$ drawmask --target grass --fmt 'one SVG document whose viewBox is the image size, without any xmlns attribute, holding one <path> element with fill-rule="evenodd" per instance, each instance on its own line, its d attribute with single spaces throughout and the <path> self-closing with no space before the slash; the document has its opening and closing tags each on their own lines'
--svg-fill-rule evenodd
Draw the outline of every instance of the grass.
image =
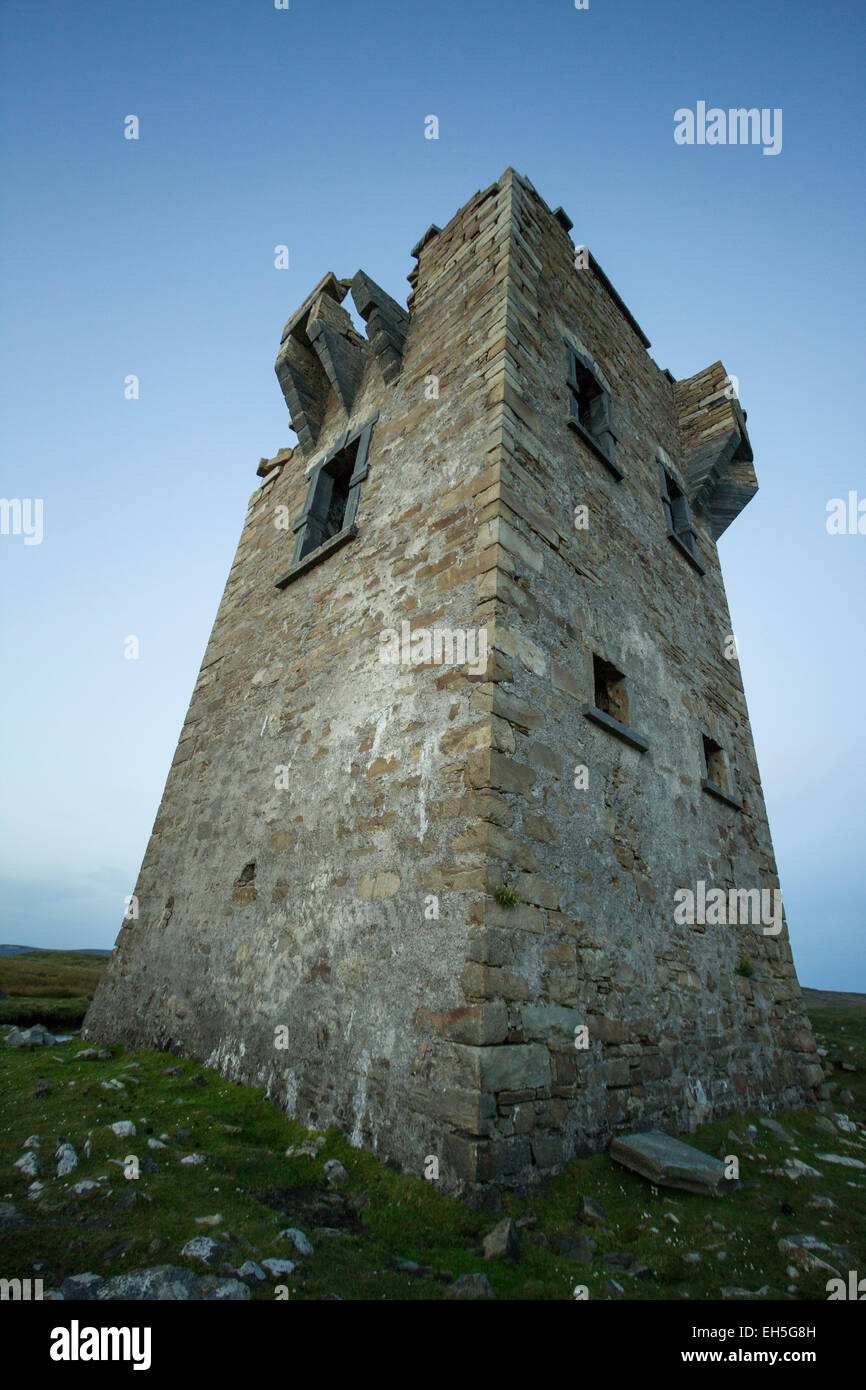
<svg viewBox="0 0 866 1390">
<path fill-rule="evenodd" d="M 47 1027 L 75 1028 L 80 1026 L 109 957 L 91 955 L 79 952 L 44 952 L 34 951 L 0 958 L 0 1023 L 15 1023 L 25 1026 L 40 1022 Z"/>
<path fill-rule="evenodd" d="M 184 1243 L 197 1234 L 220 1236 L 228 1263 L 297 1256 L 278 1232 L 289 1225 L 303 1229 L 316 1247 L 287 1280 L 292 1299 L 438 1299 L 445 1284 L 397 1271 L 395 1262 L 410 1261 L 455 1275 L 483 1270 L 500 1298 L 523 1300 L 569 1299 L 576 1285 L 586 1285 L 591 1298 L 712 1300 L 724 1285 L 755 1290 L 768 1284 L 780 1298 L 792 1283 L 777 1241 L 786 1234 L 809 1233 L 850 1252 L 851 1260 L 826 1257 L 842 1271 L 866 1267 L 866 1172 L 820 1162 L 814 1155 L 830 1151 L 866 1159 L 864 1134 L 833 1136 L 817 1127 L 818 1112 L 806 1109 L 777 1116 L 796 1140 L 795 1149 L 762 1128 L 752 1146 L 743 1138 L 756 1113 L 706 1124 L 686 1140 L 708 1153 L 738 1153 L 741 1183 L 718 1200 L 652 1187 L 602 1154 L 570 1162 L 560 1177 L 528 1198 L 506 1197 L 499 1213 L 477 1211 L 441 1193 L 434 1182 L 399 1174 L 330 1131 L 317 1158 L 284 1155 L 310 1138 L 257 1090 L 228 1083 L 214 1072 L 164 1054 L 111 1049 L 111 1060 L 75 1060 L 79 1040 L 31 1053 L 0 1047 L 0 1088 L 5 1098 L 0 1124 L 0 1200 L 12 1202 L 34 1222 L 27 1231 L 2 1231 L 0 1272 L 5 1277 L 41 1275 L 47 1287 L 85 1270 L 105 1276 L 162 1263 L 204 1266 L 179 1255 Z M 866 1010 L 851 1006 L 809 1010 L 840 1090 L 849 1087 L 856 1099 L 841 1108 L 862 1126 L 866 1115 Z M 484 1261 L 479 1241 L 504 1214 L 526 1219 L 518 1262 Z M 27 1180 L 12 1167 L 28 1135 L 38 1132 L 45 1189 L 37 1202 L 26 1199 Z M 580 1230 L 598 1242 L 589 1263 L 579 1264 L 549 1249 L 558 1233 Z M 603 1256 L 625 1249 L 649 1266 L 651 1276 L 635 1278 L 605 1268 Z M 59 1139 L 71 1141 L 81 1161 L 72 1175 L 58 1180 L 50 1157 Z M 827 1275 L 801 1273 L 796 1280 L 796 1298 L 825 1300 Z M 578 1226 L 581 1196 L 597 1197 L 608 1214 L 604 1227 Z M 796 1181 L 770 1173 L 792 1155 L 825 1174 Z M 131 1152 L 156 1164 L 136 1181 L 125 1180 L 119 1163 Z M 345 1187 L 328 1190 L 322 1163 L 339 1158 L 350 1174 Z M 108 1190 L 75 1199 L 69 1190 L 78 1180 L 109 1175 Z M 108 1125 L 123 1118 L 135 1122 L 135 1139 L 117 1139 Z M 838 1205 L 831 1212 L 807 1207 L 811 1195 L 830 1196 Z M 212 1231 L 196 1224 L 195 1218 L 218 1212 L 224 1221 Z M 180 1157 L 198 1151 L 207 1157 L 202 1167 L 180 1165 Z M 161 1135 L 169 1147 L 150 1153 L 145 1140 Z M 274 1299 L 272 1283 L 252 1293 L 254 1299 Z M 115 1077 L 125 1089 L 106 1092 L 100 1083 Z M 320 1236 L 315 1225 L 338 1228 L 342 1235 Z M 612 1274 L 626 1290 L 620 1295 L 607 1286 Z M 692 1251 L 702 1255 L 696 1266 L 684 1258 Z M 36 1099 L 40 1080 L 51 1089 Z M 82 1156 L 89 1135 L 92 1156 Z"/>
</svg>

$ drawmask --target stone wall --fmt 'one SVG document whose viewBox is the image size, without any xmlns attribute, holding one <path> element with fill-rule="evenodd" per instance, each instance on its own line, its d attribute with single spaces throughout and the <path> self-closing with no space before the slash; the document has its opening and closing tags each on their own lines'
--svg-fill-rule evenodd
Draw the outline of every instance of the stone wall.
<svg viewBox="0 0 866 1390">
<path fill-rule="evenodd" d="M 135 891 L 140 916 L 125 924 L 87 1019 L 87 1035 L 171 1048 L 262 1086 L 305 1125 L 339 1125 L 352 1140 L 421 1174 L 427 1154 L 439 1157 L 443 1185 L 527 1184 L 626 1127 L 682 1128 L 709 1113 L 808 1100 L 822 1080 L 786 940 L 750 927 L 675 926 L 673 893 L 698 881 L 745 888 L 778 884 L 738 665 L 722 654 L 730 625 L 714 539 L 714 506 L 726 525 L 751 492 L 737 405 L 727 434 L 697 387 L 679 390 L 648 356 L 645 340 L 595 262 L 578 271 L 565 223 L 512 170 L 419 242 L 408 316 L 361 273 L 350 284 L 370 337 L 362 339 L 339 304 L 351 282 L 327 275 L 287 324 L 277 368 L 300 442 L 260 465 L 263 480 L 251 503 Z M 292 552 L 313 469 L 345 435 L 375 416 L 354 533 L 307 571 L 291 576 Z M 611 394 L 621 481 L 568 422 L 567 337 L 591 359 Z M 486 667 L 382 664 L 380 634 L 403 624 L 485 632 L 491 649 Z M 703 575 L 665 534 L 656 454 L 702 490 L 694 516 Z M 590 718 L 594 653 L 626 673 L 630 724 L 649 744 L 642 752 Z M 703 788 L 702 728 L 728 752 L 739 808 Z M 712 413 L 713 454 L 694 422 L 695 407 Z M 517 904 L 502 907 L 493 893 L 513 885 Z M 574 506 L 588 507 L 588 529 L 574 529 Z M 752 979 L 736 973 L 744 954 L 755 962 Z M 575 766 L 587 767 L 588 787 L 574 787 Z"/>
</svg>

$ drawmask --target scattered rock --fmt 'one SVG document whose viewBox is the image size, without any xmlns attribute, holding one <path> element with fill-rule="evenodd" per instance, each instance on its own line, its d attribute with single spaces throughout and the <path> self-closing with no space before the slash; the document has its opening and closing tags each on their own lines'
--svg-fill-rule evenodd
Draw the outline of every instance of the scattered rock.
<svg viewBox="0 0 866 1390">
<path fill-rule="evenodd" d="M 450 1271 L 441 1271 L 429 1266 L 419 1264 L 413 1261 L 400 1261 L 394 1263 L 393 1267 L 396 1272 L 403 1273 L 415 1277 L 449 1284 L 453 1282 L 454 1276 Z"/>
<path fill-rule="evenodd" d="M 36 1047 L 56 1045 L 58 1039 L 41 1024 L 37 1024 L 23 1030 L 15 1028 L 5 1038 L 6 1045 L 10 1047 L 32 1049 Z"/>
<path fill-rule="evenodd" d="M 819 1115 L 814 1122 L 816 1127 L 835 1136 L 838 1132 L 837 1127 L 827 1116 Z"/>
<path fill-rule="evenodd" d="M 846 1156 L 826 1153 L 815 1155 L 818 1160 L 841 1166 L 859 1170 L 866 1170 L 866 1163 L 858 1159 Z"/>
<path fill-rule="evenodd" d="M 485 1259 L 500 1258 L 516 1259 L 519 1251 L 520 1235 L 514 1223 L 509 1217 L 498 1223 L 483 1239 L 483 1253 Z"/>
<path fill-rule="evenodd" d="M 181 1255 L 190 1258 L 199 1259 L 208 1264 L 212 1261 L 219 1248 L 218 1242 L 209 1237 L 197 1236 L 187 1242 L 181 1250 Z"/>
<path fill-rule="evenodd" d="M 281 1238 L 289 1239 L 293 1244 L 300 1255 L 314 1255 L 314 1249 L 307 1237 L 302 1231 L 296 1228 L 288 1228 L 279 1233 Z"/>
<path fill-rule="evenodd" d="M 60 1177 L 66 1176 L 76 1168 L 78 1163 L 78 1157 L 73 1147 L 68 1143 L 64 1142 L 59 1145 L 55 1152 L 55 1158 L 57 1161 L 57 1176 Z"/>
<path fill-rule="evenodd" d="M 151 1150 L 163 1150 L 167 1149 L 167 1144 L 157 1139 L 152 1138 L 148 1138 L 147 1143 L 147 1147 Z"/>
<path fill-rule="evenodd" d="M 482 1273 L 463 1274 L 445 1290 L 444 1298 L 448 1299 L 469 1300 L 495 1300 L 497 1297 L 486 1275 Z"/>
<path fill-rule="evenodd" d="M 110 1091 L 122 1091 L 126 1089 L 122 1081 L 116 1078 L 111 1078 L 110 1080 L 100 1082 L 100 1088 Z"/>
<path fill-rule="evenodd" d="M 562 1230 L 553 1234 L 550 1243 L 554 1251 L 565 1258 L 584 1264 L 591 1262 L 594 1245 L 583 1232 L 571 1230 Z"/>
<path fill-rule="evenodd" d="M 854 1094 L 847 1088 L 840 1092 L 839 1099 L 842 1103 L 851 1104 L 854 1102 Z"/>
<path fill-rule="evenodd" d="M 261 1262 L 264 1269 L 268 1271 L 272 1279 L 278 1280 L 292 1274 L 295 1268 L 295 1264 L 293 1262 L 278 1258 L 268 1258 Z"/>
<path fill-rule="evenodd" d="M 338 1159 L 331 1159 L 324 1164 L 324 1170 L 325 1178 L 330 1186 L 343 1185 L 348 1179 L 348 1174 L 343 1164 Z"/>
<path fill-rule="evenodd" d="M 788 1143 L 795 1143 L 794 1139 L 783 1127 L 779 1122 L 770 1117 L 760 1117 L 759 1122 L 760 1126 L 769 1131 L 776 1137 L 782 1141 Z"/>
<path fill-rule="evenodd" d="M 70 1190 L 70 1194 L 74 1196 L 85 1196 L 102 1189 L 107 1179 L 94 1180 L 84 1179 L 74 1185 Z"/>
<path fill-rule="evenodd" d="M 41 1170 L 36 1154 L 33 1150 L 29 1150 L 16 1161 L 13 1166 L 20 1171 L 22 1175 L 35 1178 L 40 1176 Z"/>
<path fill-rule="evenodd" d="M 202 1165 L 207 1161 L 204 1155 L 197 1153 L 184 1156 L 180 1161 L 182 1165 L 191 1166 L 198 1166 Z"/>
<path fill-rule="evenodd" d="M 40 1136 L 37 1134 L 33 1134 L 26 1139 L 23 1146 L 24 1149 L 38 1149 L 40 1146 Z"/>
<path fill-rule="evenodd" d="M 242 1282 L 250 1287 L 257 1287 L 267 1281 L 267 1276 L 264 1269 L 258 1264 L 253 1261 L 248 1260 L 235 1271 L 236 1277 Z"/>
<path fill-rule="evenodd" d="M 720 1291 L 720 1297 L 725 1300 L 731 1300 L 752 1301 L 764 1299 L 772 1295 L 772 1288 L 766 1285 L 754 1291 L 734 1286 L 724 1286 Z"/>
<path fill-rule="evenodd" d="M 145 1300 L 168 1301 L 240 1301 L 250 1299 L 249 1288 L 239 1280 L 198 1275 L 187 1269 L 167 1265 L 134 1271 L 106 1280 L 90 1273 L 66 1279 L 62 1282 L 59 1292 L 61 1298 L 79 1301 L 138 1301 Z"/>
<path fill-rule="evenodd" d="M 819 1210 L 830 1210 L 835 1209 L 837 1205 L 833 1199 L 827 1196 L 813 1195 L 807 1203 L 808 1208 Z"/>
<path fill-rule="evenodd" d="M 114 1134 L 120 1138 L 134 1137 L 136 1133 L 136 1129 L 134 1123 L 127 1120 L 112 1123 L 110 1127 Z"/>
<path fill-rule="evenodd" d="M 126 1211 L 132 1208 L 143 1194 L 139 1194 L 134 1187 L 130 1187 L 121 1194 L 113 1204 L 114 1209 L 120 1211 Z"/>
<path fill-rule="evenodd" d="M 828 1270 L 837 1277 L 841 1277 L 839 1271 L 820 1256 L 834 1254 L 832 1248 L 818 1238 L 808 1234 L 798 1234 L 785 1237 L 778 1241 L 778 1250 L 796 1266 L 810 1273 Z"/>
<path fill-rule="evenodd" d="M 613 1139 L 608 1154 L 614 1161 L 637 1172 L 656 1186 L 667 1186 L 701 1194 L 718 1194 L 730 1189 L 736 1184 L 725 1177 L 725 1165 L 720 1161 L 658 1130 Z"/>
<path fill-rule="evenodd" d="M 602 1262 L 605 1268 L 623 1273 L 633 1278 L 640 1278 L 655 1277 L 649 1267 L 632 1252 L 623 1250 L 609 1252 L 604 1255 Z"/>
<path fill-rule="evenodd" d="M 608 1220 L 606 1211 L 601 1202 L 594 1198 L 585 1196 L 581 1198 L 579 1209 L 579 1218 L 584 1224 L 597 1226 L 603 1224 Z"/>
<path fill-rule="evenodd" d="M 798 1159 L 788 1157 L 785 1161 L 783 1169 L 775 1170 L 779 1175 L 788 1177 L 793 1180 L 797 1180 L 803 1177 L 822 1178 L 823 1174 Z"/>
<path fill-rule="evenodd" d="M 219 1213 L 207 1215 L 195 1219 L 196 1224 L 202 1225 L 210 1228 L 214 1228 L 223 1224 L 224 1219 L 223 1215 Z"/>
<path fill-rule="evenodd" d="M 19 1212 L 13 1205 L 6 1203 L 0 1203 L 0 1230 L 20 1230 L 27 1229 L 32 1226 L 32 1219 Z"/>
</svg>

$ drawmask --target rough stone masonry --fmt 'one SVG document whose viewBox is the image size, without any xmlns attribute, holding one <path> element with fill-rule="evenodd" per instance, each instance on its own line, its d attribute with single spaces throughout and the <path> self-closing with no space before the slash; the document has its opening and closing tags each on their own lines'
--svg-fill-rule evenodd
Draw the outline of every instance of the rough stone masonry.
<svg viewBox="0 0 866 1390">
<path fill-rule="evenodd" d="M 648 341 L 590 252 L 572 244 L 569 219 L 512 170 L 418 242 L 407 311 L 361 271 L 350 281 L 326 274 L 285 327 L 276 369 L 299 443 L 263 462 L 128 913 L 86 1021 L 87 1037 L 169 1049 L 261 1087 L 305 1126 L 330 1127 L 420 1176 L 437 1157 L 442 1186 L 466 1193 L 490 1184 L 523 1188 L 628 1129 L 688 1130 L 710 1115 L 815 1102 L 824 1083 L 784 927 L 770 935 L 759 922 L 674 921 L 678 889 L 776 890 L 777 872 L 715 541 L 757 489 L 743 411 L 721 362 L 678 382 L 648 355 Z M 486 633 L 486 666 L 472 670 L 429 646 L 429 633 Z M 383 633 L 407 633 L 415 660 L 382 660 Z M 359 333 L 343 302 L 349 293 L 367 333 Z"/>
</svg>

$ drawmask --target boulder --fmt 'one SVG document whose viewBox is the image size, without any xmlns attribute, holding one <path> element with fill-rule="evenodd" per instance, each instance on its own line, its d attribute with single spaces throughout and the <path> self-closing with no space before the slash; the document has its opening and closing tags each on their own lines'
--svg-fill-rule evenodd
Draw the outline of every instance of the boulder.
<svg viewBox="0 0 866 1390">
<path fill-rule="evenodd" d="M 658 1130 L 613 1139 L 609 1149 L 609 1156 L 616 1162 L 637 1172 L 656 1186 L 671 1187 L 695 1193 L 717 1195 L 733 1188 L 736 1184 L 725 1177 L 725 1165 L 720 1161 Z"/>
<path fill-rule="evenodd" d="M 513 1220 L 506 1218 L 498 1223 L 483 1239 L 483 1251 L 485 1259 L 501 1258 L 516 1259 L 519 1250 L 520 1238 L 519 1232 Z"/>
<path fill-rule="evenodd" d="M 444 1297 L 448 1299 L 469 1300 L 495 1300 L 497 1297 L 486 1275 L 482 1273 L 463 1274 L 451 1285 L 445 1290 Z"/>
</svg>

